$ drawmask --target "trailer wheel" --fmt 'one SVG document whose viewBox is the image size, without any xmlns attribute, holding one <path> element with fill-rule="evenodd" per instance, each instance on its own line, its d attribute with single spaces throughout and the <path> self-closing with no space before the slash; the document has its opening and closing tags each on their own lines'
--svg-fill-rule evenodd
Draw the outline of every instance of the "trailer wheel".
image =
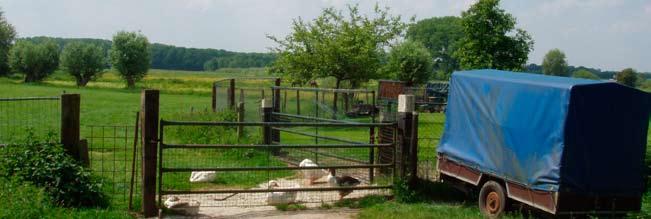
<svg viewBox="0 0 651 219">
<path fill-rule="evenodd" d="M 487 181 L 482 187 L 479 196 L 479 207 L 481 212 L 489 218 L 499 218 L 503 214 L 506 204 L 506 198 L 505 194 L 504 189 L 500 184 L 494 181 Z"/>
</svg>

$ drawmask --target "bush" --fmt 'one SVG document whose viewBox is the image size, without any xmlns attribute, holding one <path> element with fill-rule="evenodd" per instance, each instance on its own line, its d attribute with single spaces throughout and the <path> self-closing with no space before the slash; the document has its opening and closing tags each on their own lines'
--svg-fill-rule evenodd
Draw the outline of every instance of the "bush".
<svg viewBox="0 0 651 219">
<path fill-rule="evenodd" d="M 172 141 L 178 141 L 190 144 L 232 144 L 237 143 L 236 126 L 178 126 L 167 129 L 170 137 Z M 205 111 L 204 112 L 180 113 L 172 116 L 174 120 L 187 121 L 220 121 L 233 122 L 237 120 L 237 114 L 232 111 L 209 112 Z M 245 137 L 244 139 L 249 139 Z"/>
<path fill-rule="evenodd" d="M 92 176 L 90 171 L 87 170 L 65 153 L 61 145 L 54 143 L 44 143 L 35 139 L 33 134 L 28 134 L 27 140 L 22 144 L 9 145 L 0 149 L 0 153 L 5 157 L 0 162 L 0 176 L 10 179 L 29 182 L 36 186 L 41 187 L 47 193 L 54 204 L 65 207 L 102 207 L 108 204 L 106 197 L 101 191 L 101 184 Z"/>
<path fill-rule="evenodd" d="M 124 211 L 104 209 L 72 209 L 55 207 L 50 203 L 50 199 L 44 190 L 29 183 L 21 182 L 15 179 L 12 180 L 0 177 L 0 201 L 0 219 L 27 218 L 41 218 L 45 219 L 50 218 L 126 218 L 132 218 Z"/>
</svg>

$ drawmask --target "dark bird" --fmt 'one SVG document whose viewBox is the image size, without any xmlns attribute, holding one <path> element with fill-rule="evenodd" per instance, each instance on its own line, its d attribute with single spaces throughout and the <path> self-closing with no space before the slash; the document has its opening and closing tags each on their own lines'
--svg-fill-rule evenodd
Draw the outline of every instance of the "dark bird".
<svg viewBox="0 0 651 219">
<path fill-rule="evenodd" d="M 353 187 L 358 185 L 362 182 L 356 178 L 349 176 L 346 175 L 342 176 L 336 176 L 335 169 L 331 168 L 330 170 L 329 168 L 328 182 L 331 187 Z M 339 192 L 340 200 L 342 199 L 349 194 L 353 192 L 353 189 L 349 188 L 343 188 L 338 190 Z"/>
</svg>

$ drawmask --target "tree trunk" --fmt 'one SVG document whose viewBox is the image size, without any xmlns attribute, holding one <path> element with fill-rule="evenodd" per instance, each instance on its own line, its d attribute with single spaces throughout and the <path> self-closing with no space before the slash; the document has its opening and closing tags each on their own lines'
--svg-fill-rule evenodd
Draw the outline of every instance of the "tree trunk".
<svg viewBox="0 0 651 219">
<path fill-rule="evenodd" d="M 26 73 L 25 80 L 24 82 L 26 83 L 37 82 L 38 80 L 36 76 L 36 74 L 32 73 Z"/>
<path fill-rule="evenodd" d="M 78 79 L 77 84 L 77 86 L 84 87 L 85 87 L 90 80 L 91 79 L 82 76 Z"/>
<path fill-rule="evenodd" d="M 133 77 L 129 76 L 127 77 L 126 78 L 127 84 L 127 88 L 131 89 L 135 88 L 135 79 Z"/>
</svg>

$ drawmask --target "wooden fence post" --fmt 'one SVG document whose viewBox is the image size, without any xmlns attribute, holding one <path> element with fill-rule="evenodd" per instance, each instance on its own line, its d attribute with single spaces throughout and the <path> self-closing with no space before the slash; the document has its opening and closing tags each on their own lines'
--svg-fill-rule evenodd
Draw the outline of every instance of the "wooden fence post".
<svg viewBox="0 0 651 219">
<path fill-rule="evenodd" d="M 398 155 L 397 160 L 399 177 L 407 182 L 411 186 L 415 185 L 417 174 L 417 130 L 417 120 L 418 115 L 414 112 L 415 106 L 415 100 L 413 95 L 404 95 L 399 95 L 398 110 L 398 132 L 399 144 L 397 148 Z"/>
<path fill-rule="evenodd" d="M 237 116 L 238 122 L 244 122 L 244 117 L 245 113 L 244 102 L 240 102 L 238 103 L 237 112 Z M 237 127 L 237 131 L 238 141 L 242 138 L 244 130 L 243 131 L 244 127 L 240 125 L 240 126 Z"/>
<path fill-rule="evenodd" d="M 61 121 L 60 140 L 66 152 L 67 153 L 76 160 L 79 161 L 80 159 L 79 149 L 80 133 L 80 94 L 62 94 L 60 99 L 61 103 Z"/>
<path fill-rule="evenodd" d="M 217 106 L 217 94 L 216 83 L 213 83 L 212 86 L 212 100 L 211 104 L 212 112 L 216 112 Z"/>
<path fill-rule="evenodd" d="M 143 186 L 142 191 L 142 204 L 143 212 L 145 217 L 153 217 L 159 214 L 158 213 L 156 203 L 156 194 L 157 158 L 158 136 L 159 114 L 159 90 L 143 90 L 141 94 L 141 114 L 140 118 L 142 142 L 143 142 L 142 177 L 142 182 Z"/>
<path fill-rule="evenodd" d="M 240 91 L 240 96 L 239 100 L 240 98 L 239 102 L 245 102 L 245 93 L 244 89 L 241 88 Z"/>
<path fill-rule="evenodd" d="M 263 122 L 267 123 L 268 122 L 273 122 L 273 108 L 267 99 L 263 100 L 261 105 L 263 114 L 262 119 L 263 117 Z M 275 140 L 273 135 L 275 130 L 274 129 L 273 131 L 271 126 L 267 125 L 263 126 L 263 144 L 266 145 L 272 145 Z M 277 155 L 279 151 L 279 149 L 274 149 L 270 151 L 273 155 Z"/>
<path fill-rule="evenodd" d="M 300 90 L 297 89 L 296 92 L 296 106 L 297 112 L 296 110 L 297 115 L 298 115 L 302 114 L 300 112 Z"/>
<path fill-rule="evenodd" d="M 272 111 L 275 112 L 280 112 L 280 100 L 281 98 L 280 89 L 275 89 L 273 93 L 273 102 Z M 276 142 L 280 142 L 280 131 L 276 130 L 272 130 L 271 135 L 271 140 Z M 274 83 L 278 88 L 281 84 L 281 78 L 276 78 Z M 270 121 L 274 121 L 272 116 Z"/>
<path fill-rule="evenodd" d="M 235 105 L 235 79 L 229 79 L 229 87 L 227 92 L 228 100 L 228 108 L 232 110 L 234 109 Z"/>
</svg>

